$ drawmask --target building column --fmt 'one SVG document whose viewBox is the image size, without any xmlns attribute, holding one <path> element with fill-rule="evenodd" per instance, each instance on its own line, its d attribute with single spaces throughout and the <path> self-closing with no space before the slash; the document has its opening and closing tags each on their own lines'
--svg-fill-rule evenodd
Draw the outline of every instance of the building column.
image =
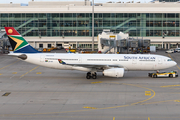
<svg viewBox="0 0 180 120">
<path fill-rule="evenodd" d="M 167 49 L 166 44 L 165 42 L 164 47 L 164 49 Z"/>
<path fill-rule="evenodd" d="M 34 40 L 34 48 L 36 48 L 36 42 Z"/>
<path fill-rule="evenodd" d="M 141 18 L 140 21 L 140 27 L 141 25 L 140 31 L 140 35 L 141 37 L 146 36 L 146 14 L 145 13 L 141 13 L 140 18 Z"/>
<path fill-rule="evenodd" d="M 55 40 L 54 47 L 58 46 L 55 44 L 57 44 Z"/>
<path fill-rule="evenodd" d="M 168 43 L 168 49 L 170 49 L 170 43 Z"/>
</svg>

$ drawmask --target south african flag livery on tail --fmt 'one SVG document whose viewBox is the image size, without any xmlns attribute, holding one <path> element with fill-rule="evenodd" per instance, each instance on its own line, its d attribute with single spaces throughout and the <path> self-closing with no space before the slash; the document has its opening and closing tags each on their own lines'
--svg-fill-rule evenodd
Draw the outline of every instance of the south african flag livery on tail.
<svg viewBox="0 0 180 120">
<path fill-rule="evenodd" d="M 41 53 L 35 49 L 30 45 L 28 43 L 14 28 L 15 27 L 5 27 L 6 33 L 7 34 L 11 45 L 14 52 L 15 53 Z"/>
</svg>

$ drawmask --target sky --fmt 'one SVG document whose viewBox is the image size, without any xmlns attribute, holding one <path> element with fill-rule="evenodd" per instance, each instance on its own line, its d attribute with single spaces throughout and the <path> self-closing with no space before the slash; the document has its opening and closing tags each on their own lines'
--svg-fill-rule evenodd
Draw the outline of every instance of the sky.
<svg viewBox="0 0 180 120">
<path fill-rule="evenodd" d="M 111 1 L 114 2 L 119 2 L 117 1 L 126 2 L 132 1 L 136 2 L 140 1 L 142 3 L 147 3 L 152 0 L 94 0 L 95 3 L 103 3 Z M 29 1 L 33 1 L 31 0 L 0 0 L 0 3 L 11 3 L 9 2 L 18 3 L 28 3 Z M 85 1 L 83 0 L 33 0 L 36 1 Z"/>
</svg>

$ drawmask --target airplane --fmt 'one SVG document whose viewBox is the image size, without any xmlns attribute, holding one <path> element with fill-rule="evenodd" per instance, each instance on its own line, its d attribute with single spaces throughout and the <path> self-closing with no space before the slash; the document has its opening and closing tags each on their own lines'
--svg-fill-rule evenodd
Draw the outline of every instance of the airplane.
<svg viewBox="0 0 180 120">
<path fill-rule="evenodd" d="M 33 48 L 13 27 L 5 27 L 6 32 L 13 50 L 13 52 L 8 54 L 9 55 L 15 56 L 20 59 L 27 62 L 34 64 L 51 68 L 59 69 L 64 70 L 76 70 L 83 71 L 87 72 L 86 77 L 88 79 L 94 79 L 98 78 L 96 72 L 103 72 L 103 76 L 115 77 L 119 78 L 124 76 L 124 71 L 153 71 L 151 70 L 157 71 L 175 66 L 177 63 L 170 58 L 165 56 L 160 55 L 146 54 L 87 54 L 65 53 L 42 53 Z"/>
</svg>

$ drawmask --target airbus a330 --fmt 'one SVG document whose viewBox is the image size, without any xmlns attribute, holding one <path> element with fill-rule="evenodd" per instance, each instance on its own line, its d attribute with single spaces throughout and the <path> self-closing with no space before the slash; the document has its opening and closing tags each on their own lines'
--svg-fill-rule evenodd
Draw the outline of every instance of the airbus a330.
<svg viewBox="0 0 180 120">
<path fill-rule="evenodd" d="M 122 77 L 124 76 L 124 72 L 125 70 L 130 71 L 146 71 L 144 70 L 150 71 L 154 70 L 155 71 L 164 69 L 172 67 L 176 65 L 177 63 L 170 58 L 165 56 L 160 55 L 144 54 L 85 54 L 63 53 L 42 53 L 33 48 L 13 27 L 5 27 L 6 32 L 13 50 L 14 51 L 8 55 L 16 56 L 24 61 L 34 64 L 51 68 L 59 69 L 64 70 L 74 70 L 85 71 L 87 72 L 86 77 L 88 79 L 92 78 L 96 80 L 97 76 L 96 72 L 103 72 L 104 77 L 105 76 L 114 77 Z"/>
</svg>

